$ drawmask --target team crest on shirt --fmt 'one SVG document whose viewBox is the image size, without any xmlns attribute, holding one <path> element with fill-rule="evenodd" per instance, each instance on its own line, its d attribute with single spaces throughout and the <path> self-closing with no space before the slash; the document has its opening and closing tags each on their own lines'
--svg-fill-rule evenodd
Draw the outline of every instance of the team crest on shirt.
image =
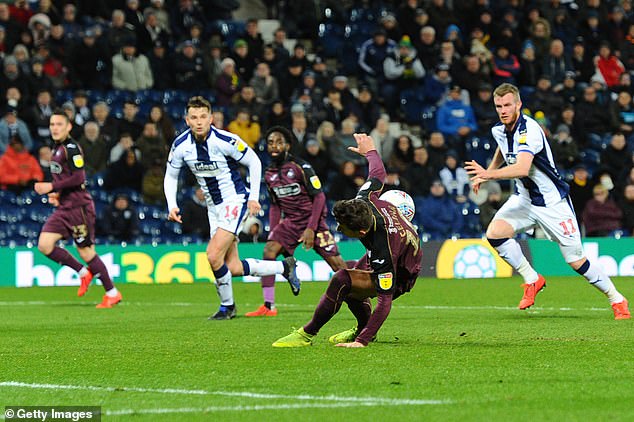
<svg viewBox="0 0 634 422">
<path fill-rule="evenodd" d="M 241 140 L 240 140 L 238 141 L 237 142 L 236 147 L 239 152 L 243 152 L 245 151 L 247 147 L 246 143 Z"/>
<path fill-rule="evenodd" d="M 392 287 L 393 283 L 393 275 L 390 271 L 389 273 L 385 273 L 381 274 L 378 275 L 379 286 L 384 290 L 388 290 Z"/>
<path fill-rule="evenodd" d="M 321 187 L 321 183 L 318 176 L 314 175 L 316 176 L 311 176 L 310 179 L 311 185 L 316 189 L 320 189 Z"/>
<path fill-rule="evenodd" d="M 293 178 L 295 174 L 293 170 L 291 168 L 289 171 L 288 169 L 287 176 L 287 177 L 292 178 Z"/>
<path fill-rule="evenodd" d="M 525 145 L 527 142 L 527 133 L 526 129 L 524 129 L 519 132 L 519 136 L 518 143 L 521 145 Z"/>
<path fill-rule="evenodd" d="M 516 154 L 512 153 L 507 153 L 506 156 L 506 161 L 509 165 L 514 164 L 516 163 L 517 159 Z"/>
<path fill-rule="evenodd" d="M 79 155 L 74 155 L 72 158 L 74 164 L 77 169 L 82 168 L 84 165 L 84 161 L 83 156 Z"/>
</svg>

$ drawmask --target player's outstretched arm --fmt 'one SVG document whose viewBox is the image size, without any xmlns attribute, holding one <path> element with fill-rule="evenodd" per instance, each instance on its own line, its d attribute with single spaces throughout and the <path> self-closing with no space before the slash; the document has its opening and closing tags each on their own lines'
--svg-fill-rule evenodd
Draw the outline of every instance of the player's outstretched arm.
<svg viewBox="0 0 634 422">
<path fill-rule="evenodd" d="M 177 203 L 178 175 L 179 177 L 180 169 L 175 168 L 168 164 L 166 168 L 166 171 L 164 179 L 164 190 L 167 202 L 168 210 L 169 211 L 168 220 L 182 223 L 182 219 L 180 215 L 180 210 Z"/>
<path fill-rule="evenodd" d="M 357 147 L 348 147 L 349 150 L 365 156 L 368 161 L 369 169 L 368 179 L 374 178 L 378 179 L 381 183 L 384 183 L 387 174 L 382 161 L 375 147 L 373 139 L 365 133 L 354 133 L 354 137 L 357 143 Z"/>
</svg>

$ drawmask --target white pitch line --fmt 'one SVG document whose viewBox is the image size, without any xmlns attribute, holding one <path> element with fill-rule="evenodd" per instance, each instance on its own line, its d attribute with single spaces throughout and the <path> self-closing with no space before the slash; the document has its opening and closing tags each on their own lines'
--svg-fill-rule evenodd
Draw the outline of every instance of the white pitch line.
<svg viewBox="0 0 634 422">
<path fill-rule="evenodd" d="M 112 387 L 92 386 L 27 383 L 16 381 L 5 381 L 0 383 L 0 387 L 28 388 L 33 389 L 56 389 L 96 391 L 149 393 L 168 394 L 199 395 L 215 395 L 235 397 L 244 397 L 258 399 L 285 399 L 313 401 L 328 401 L 348 403 L 373 403 L 376 405 L 412 405 L 445 404 L 451 403 L 450 401 L 436 400 L 404 399 L 396 399 L 369 397 L 351 397 L 330 395 L 326 396 L 299 395 L 268 394 L 249 392 L 238 392 L 178 389 L 171 388 L 163 389 L 132 387 Z"/>
</svg>

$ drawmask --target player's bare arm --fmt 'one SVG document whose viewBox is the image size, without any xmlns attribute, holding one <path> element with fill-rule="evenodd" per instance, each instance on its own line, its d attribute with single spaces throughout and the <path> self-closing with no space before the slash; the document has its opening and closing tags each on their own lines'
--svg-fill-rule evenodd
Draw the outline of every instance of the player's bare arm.
<svg viewBox="0 0 634 422">
<path fill-rule="evenodd" d="M 485 169 L 475 161 L 466 162 L 465 169 L 471 177 L 471 181 L 476 185 L 489 180 L 510 179 L 524 177 L 528 176 L 533 160 L 533 155 L 528 152 L 520 152 L 517 156 L 517 162 L 511 165 L 506 166 L 502 168 L 490 168 Z"/>
</svg>

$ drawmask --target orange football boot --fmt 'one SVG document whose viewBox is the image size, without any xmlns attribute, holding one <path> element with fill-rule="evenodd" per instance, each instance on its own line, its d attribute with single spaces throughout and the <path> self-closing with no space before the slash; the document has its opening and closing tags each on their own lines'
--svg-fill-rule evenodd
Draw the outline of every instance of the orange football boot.
<svg viewBox="0 0 634 422">
<path fill-rule="evenodd" d="M 272 317 L 277 316 L 278 313 L 277 308 L 270 309 L 265 306 L 266 305 L 261 305 L 257 310 L 250 312 L 246 313 L 245 316 L 250 317 Z"/>
<path fill-rule="evenodd" d="M 78 290 L 77 295 L 80 297 L 84 295 L 87 291 L 90 285 L 93 278 L 93 276 L 92 272 L 88 269 L 87 268 L 87 273 L 83 276 L 80 277 L 80 286 Z"/>
<path fill-rule="evenodd" d="M 122 296 L 120 292 L 117 292 L 117 295 L 113 297 L 107 296 L 109 295 L 104 295 L 103 298 L 102 302 L 99 304 L 95 307 L 101 309 L 106 308 L 110 308 L 122 301 Z"/>
<path fill-rule="evenodd" d="M 628 307 L 628 302 L 625 298 L 624 300 L 618 303 L 614 303 L 611 305 L 614 313 L 615 319 L 615 320 L 619 320 L 630 319 L 631 317 Z"/>
<path fill-rule="evenodd" d="M 524 310 L 530 307 L 534 304 L 536 295 L 546 286 L 546 281 L 542 275 L 538 275 L 538 278 L 536 282 L 531 284 L 521 284 L 524 289 L 524 294 L 519 304 L 519 309 Z"/>
</svg>

